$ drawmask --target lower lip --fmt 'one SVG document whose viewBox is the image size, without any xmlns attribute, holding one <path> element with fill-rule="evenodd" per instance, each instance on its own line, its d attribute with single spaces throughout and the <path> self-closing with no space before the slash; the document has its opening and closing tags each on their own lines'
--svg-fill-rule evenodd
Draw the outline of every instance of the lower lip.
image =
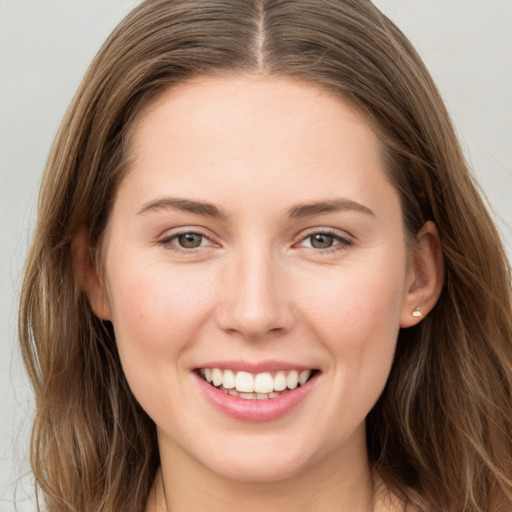
<svg viewBox="0 0 512 512">
<path fill-rule="evenodd" d="M 194 374 L 199 385 L 206 398 L 219 410 L 226 415 L 239 420 L 250 422 L 262 422 L 274 420 L 284 416 L 289 413 L 304 400 L 314 385 L 317 379 L 317 375 L 314 376 L 304 385 L 288 391 L 278 397 L 260 400 L 256 399 L 245 399 L 237 397 L 224 393 L 208 383 L 198 375 Z"/>
</svg>

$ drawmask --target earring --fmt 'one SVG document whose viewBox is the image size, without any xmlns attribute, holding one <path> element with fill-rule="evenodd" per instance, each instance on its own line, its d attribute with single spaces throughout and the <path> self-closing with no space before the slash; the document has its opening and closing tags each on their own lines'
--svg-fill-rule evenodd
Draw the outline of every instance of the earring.
<svg viewBox="0 0 512 512">
<path fill-rule="evenodd" d="M 422 313 L 420 307 L 418 306 L 411 314 L 413 317 L 418 318 L 422 316 Z"/>
</svg>

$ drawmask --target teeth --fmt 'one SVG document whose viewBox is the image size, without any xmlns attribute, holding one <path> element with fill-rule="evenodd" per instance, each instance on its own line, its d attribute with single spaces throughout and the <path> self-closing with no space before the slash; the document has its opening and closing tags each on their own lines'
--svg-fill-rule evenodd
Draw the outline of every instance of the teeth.
<svg viewBox="0 0 512 512">
<path fill-rule="evenodd" d="M 274 376 L 269 372 L 263 372 L 254 375 L 248 372 L 243 371 L 235 372 L 229 369 L 211 368 L 206 368 L 199 371 L 205 378 L 205 379 L 214 386 L 234 396 L 238 396 L 248 399 L 263 399 L 274 398 L 287 389 L 291 390 L 303 385 L 307 382 L 311 375 L 311 370 L 305 370 L 299 373 L 297 370 L 286 371 L 282 370 L 277 372 Z"/>
<path fill-rule="evenodd" d="M 223 373 L 220 369 L 216 368 L 214 368 L 211 373 L 212 375 L 212 382 L 215 387 L 220 386 L 223 382 Z"/>
<path fill-rule="evenodd" d="M 241 398 L 248 399 L 256 399 L 256 395 L 253 393 L 239 393 L 239 397 Z"/>
<path fill-rule="evenodd" d="M 224 370 L 222 383 L 223 387 L 227 389 L 231 389 L 235 388 L 236 384 L 235 375 L 232 370 Z"/>
<path fill-rule="evenodd" d="M 301 372 L 299 376 L 299 383 L 301 386 L 305 384 L 309 378 L 311 374 L 311 370 L 305 370 Z"/>
<path fill-rule="evenodd" d="M 286 387 L 287 385 L 287 381 L 286 376 L 284 371 L 279 371 L 274 378 L 274 390 L 277 391 L 282 391 L 287 388 Z"/>
<path fill-rule="evenodd" d="M 241 392 L 252 393 L 254 390 L 254 381 L 253 377 L 250 373 L 241 371 L 237 372 L 235 380 L 235 386 L 237 391 Z"/>
<path fill-rule="evenodd" d="M 299 374 L 297 371 L 293 370 L 288 375 L 286 380 L 287 382 L 287 387 L 290 389 L 294 389 L 298 386 L 299 380 Z"/>
<path fill-rule="evenodd" d="M 269 393 L 274 391 L 274 382 L 272 377 L 270 373 L 261 373 L 257 374 L 254 380 L 254 391 L 258 393 Z"/>
</svg>

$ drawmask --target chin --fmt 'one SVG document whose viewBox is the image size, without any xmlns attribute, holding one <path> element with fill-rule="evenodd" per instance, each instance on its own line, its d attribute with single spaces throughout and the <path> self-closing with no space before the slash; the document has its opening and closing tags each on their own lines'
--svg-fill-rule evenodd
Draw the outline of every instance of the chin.
<svg viewBox="0 0 512 512">
<path fill-rule="evenodd" d="M 225 478 L 243 483 L 252 484 L 279 482 L 293 477 L 305 470 L 307 463 L 303 460 L 275 458 L 265 458 L 265 460 L 257 460 L 253 457 L 248 457 L 244 460 L 226 460 L 214 467 L 210 465 L 209 469 L 214 472 Z"/>
<path fill-rule="evenodd" d="M 332 446 L 317 446 L 304 440 L 299 440 L 291 436 L 287 439 L 277 438 L 273 439 L 263 436 L 259 439 L 255 436 L 248 437 L 232 443 L 228 449 L 219 447 L 218 451 L 210 452 L 210 456 L 207 460 L 203 457 L 199 462 L 212 472 L 229 479 L 244 483 L 267 483 L 283 481 L 306 472 L 322 461 L 327 459 L 337 449 Z"/>
</svg>

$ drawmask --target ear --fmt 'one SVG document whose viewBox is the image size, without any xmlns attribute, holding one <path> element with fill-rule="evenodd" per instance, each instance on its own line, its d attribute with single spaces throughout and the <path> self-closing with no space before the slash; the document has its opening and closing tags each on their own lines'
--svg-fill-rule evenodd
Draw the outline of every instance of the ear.
<svg viewBox="0 0 512 512">
<path fill-rule="evenodd" d="M 88 242 L 88 229 L 83 225 L 78 231 L 71 244 L 71 251 L 73 272 L 76 280 L 79 285 L 86 293 L 91 309 L 98 318 L 102 320 L 111 320 L 111 311 L 110 306 L 103 281 L 99 269 L 99 264 L 96 252 L 91 249 Z"/>
<path fill-rule="evenodd" d="M 444 265 L 439 234 L 436 226 L 432 221 L 428 221 L 420 231 L 416 237 L 415 245 L 411 248 L 406 292 L 402 308 L 400 323 L 400 327 L 409 327 L 416 324 L 432 310 L 440 296 L 444 282 Z"/>
</svg>

